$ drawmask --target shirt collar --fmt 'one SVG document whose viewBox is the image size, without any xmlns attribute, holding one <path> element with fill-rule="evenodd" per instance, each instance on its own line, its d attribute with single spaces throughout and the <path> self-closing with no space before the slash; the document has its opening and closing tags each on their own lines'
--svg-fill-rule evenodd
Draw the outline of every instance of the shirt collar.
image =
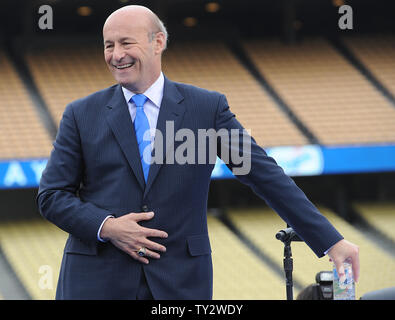
<svg viewBox="0 0 395 320">
<path fill-rule="evenodd" d="M 161 102 L 163 97 L 164 81 L 164 76 L 162 72 L 161 72 L 157 80 L 143 93 L 153 104 L 159 108 L 160 108 Z M 131 98 L 135 95 L 135 93 L 123 87 L 121 87 L 126 101 L 129 102 Z"/>
</svg>

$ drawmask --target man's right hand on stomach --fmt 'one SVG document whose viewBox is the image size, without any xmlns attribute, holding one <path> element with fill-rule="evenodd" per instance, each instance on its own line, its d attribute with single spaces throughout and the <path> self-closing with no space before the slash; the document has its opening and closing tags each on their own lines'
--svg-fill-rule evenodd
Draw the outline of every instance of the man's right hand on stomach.
<svg viewBox="0 0 395 320">
<path fill-rule="evenodd" d="M 163 231 L 155 229 L 146 228 L 139 225 L 138 222 L 152 219 L 154 216 L 154 212 L 142 212 L 140 213 L 130 213 L 117 218 L 112 217 L 106 220 L 103 225 L 100 233 L 100 237 L 108 240 L 115 246 L 128 254 L 135 259 L 145 264 L 149 263 L 148 258 L 160 259 L 160 254 L 157 252 L 166 252 L 166 247 L 148 239 L 150 237 L 167 238 L 168 234 Z M 138 253 L 140 248 L 145 248 L 145 255 L 141 257 Z"/>
</svg>

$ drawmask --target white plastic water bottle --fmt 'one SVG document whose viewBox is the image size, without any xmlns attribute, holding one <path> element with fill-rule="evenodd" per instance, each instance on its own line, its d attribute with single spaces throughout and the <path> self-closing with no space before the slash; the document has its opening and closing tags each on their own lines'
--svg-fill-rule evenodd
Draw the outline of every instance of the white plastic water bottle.
<svg viewBox="0 0 395 320">
<path fill-rule="evenodd" d="M 339 278 L 339 276 L 335 267 L 333 267 L 333 300 L 355 300 L 355 286 L 352 269 L 352 265 L 348 259 L 343 264 L 345 274 L 344 277 Z"/>
</svg>

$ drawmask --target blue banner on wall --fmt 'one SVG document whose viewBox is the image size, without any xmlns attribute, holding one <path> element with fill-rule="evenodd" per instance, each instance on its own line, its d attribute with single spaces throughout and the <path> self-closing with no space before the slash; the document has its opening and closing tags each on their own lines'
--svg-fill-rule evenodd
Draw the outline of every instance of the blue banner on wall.
<svg viewBox="0 0 395 320">
<path fill-rule="evenodd" d="M 291 176 L 306 176 L 328 174 L 336 174 L 359 173 L 395 171 L 395 145 L 373 145 L 351 146 L 332 146 L 307 145 L 303 146 L 275 147 L 265 149 L 268 155 L 274 158 L 279 165 L 284 169 L 285 173 Z M 217 179 L 231 178 L 235 177 L 222 161 L 218 159 L 212 178 Z"/>
<path fill-rule="evenodd" d="M 0 188 L 27 188 L 38 187 L 41 176 L 44 169 L 47 163 L 47 159 L 35 159 L 31 160 L 22 160 L 0 161 Z"/>
<path fill-rule="evenodd" d="M 362 173 L 373 172 L 395 171 L 395 145 L 332 146 L 332 147 L 313 145 L 304 145 L 306 146 L 274 147 L 265 149 L 268 155 L 274 158 L 279 165 L 284 169 L 285 173 L 291 176 L 306 176 L 326 174 Z M 14 160 L 0 161 L 0 189 L 17 188 L 31 188 L 38 187 L 41 176 L 48 159 L 31 159 L 29 160 Z M 212 173 L 212 179 L 223 179 L 234 178 L 233 174 L 227 166 L 219 158 Z"/>
</svg>

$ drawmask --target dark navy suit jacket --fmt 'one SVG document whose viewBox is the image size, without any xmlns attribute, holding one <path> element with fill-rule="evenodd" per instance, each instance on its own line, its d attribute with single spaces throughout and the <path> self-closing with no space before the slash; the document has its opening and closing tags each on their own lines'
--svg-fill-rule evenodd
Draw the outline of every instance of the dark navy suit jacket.
<svg viewBox="0 0 395 320">
<path fill-rule="evenodd" d="M 146 276 L 147 282 L 155 299 L 211 299 L 213 282 L 211 252 L 207 224 L 207 203 L 210 178 L 214 164 L 151 164 L 147 184 L 144 180 L 133 124 L 120 85 L 115 85 L 69 104 L 65 109 L 51 155 L 42 176 L 37 199 L 38 206 L 42 215 L 57 226 L 70 234 L 65 246 L 56 295 L 56 299 L 135 299 L 142 271 Z M 296 185 L 270 157 L 252 140 L 250 173 L 237 177 L 271 206 L 298 234 L 319 257 L 342 237 Z M 166 121 L 174 121 L 174 131 L 187 127 L 197 136 L 198 129 L 243 129 L 230 110 L 224 95 L 184 84 L 176 83 L 165 78 L 164 93 L 156 128 L 166 137 Z M 121 216 L 129 212 L 155 211 L 153 220 L 141 222 L 143 226 L 167 231 L 168 239 L 151 239 L 166 246 L 167 250 L 159 260 L 151 259 L 149 265 L 143 265 L 109 243 L 102 243 L 97 240 L 97 232 L 104 218 L 108 215 Z M 173 149 L 168 146 L 167 150 L 175 150 L 182 142 L 173 140 Z"/>
</svg>

